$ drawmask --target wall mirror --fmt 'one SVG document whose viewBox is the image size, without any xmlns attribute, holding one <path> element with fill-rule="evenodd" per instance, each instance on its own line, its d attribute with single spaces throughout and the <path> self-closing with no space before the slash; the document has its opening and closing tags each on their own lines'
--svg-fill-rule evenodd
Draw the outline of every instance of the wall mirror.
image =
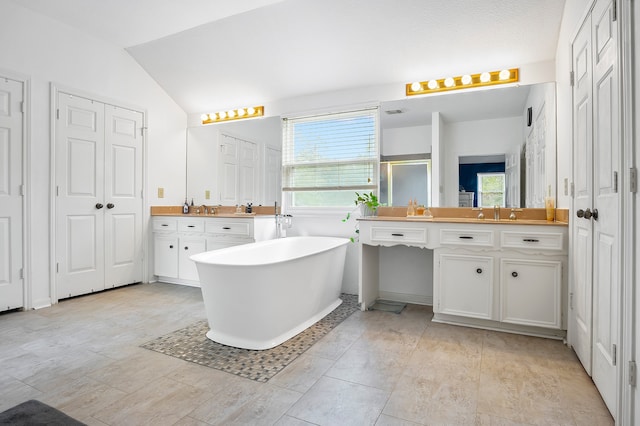
<svg viewBox="0 0 640 426">
<path fill-rule="evenodd" d="M 281 125 L 279 116 L 187 128 L 186 193 L 189 200 L 194 199 L 195 204 L 218 205 L 230 205 L 251 203 L 256 206 L 261 205 L 273 205 L 275 201 L 280 202 Z"/>
<path fill-rule="evenodd" d="M 477 188 L 467 187 L 463 169 L 481 169 L 487 165 L 504 164 L 505 182 L 505 207 L 544 207 L 544 197 L 549 190 L 556 195 L 556 136 L 555 82 L 451 93 L 382 102 L 380 115 L 381 137 L 381 194 L 389 205 L 407 205 L 408 198 L 417 199 L 420 204 L 447 206 L 460 206 L 469 195 L 459 195 L 463 192 L 474 192 L 473 199 L 478 200 Z M 226 134 L 258 143 L 262 151 L 266 147 L 281 149 L 280 117 L 267 118 L 188 128 L 187 133 L 187 197 L 196 199 L 196 203 L 219 204 L 219 186 L 220 134 Z M 256 170 L 257 185 L 269 185 L 263 158 Z M 256 204 L 273 204 L 268 188 L 259 187 Z M 428 177 L 435 168 L 439 164 L 440 184 L 435 189 Z M 440 144 L 439 157 L 432 156 L 434 139 Z M 433 127 L 434 116 L 440 123 Z M 393 181 L 393 187 L 389 186 L 389 178 Z M 208 190 L 211 198 L 205 199 Z"/>
<path fill-rule="evenodd" d="M 504 206 L 509 207 L 544 207 L 544 195 L 550 189 L 555 196 L 556 181 L 555 82 L 466 92 L 451 93 L 385 102 L 381 106 L 381 159 L 408 157 L 418 155 L 431 156 L 432 166 L 439 162 L 441 171 L 439 188 L 430 187 L 433 194 L 424 191 L 408 196 L 419 200 L 437 198 L 439 206 L 477 205 L 479 197 L 477 185 L 468 185 L 470 175 L 477 181 L 477 174 L 498 172 L 505 174 Z M 391 204 L 406 205 L 407 193 L 398 198 L 391 194 Z M 440 144 L 439 157 L 432 156 L 434 140 Z M 402 174 L 392 176 L 394 184 L 404 187 L 399 181 L 403 179 Z M 433 125 L 434 116 L 439 122 L 437 126 Z M 486 200 L 496 200 L 485 195 Z"/>
</svg>

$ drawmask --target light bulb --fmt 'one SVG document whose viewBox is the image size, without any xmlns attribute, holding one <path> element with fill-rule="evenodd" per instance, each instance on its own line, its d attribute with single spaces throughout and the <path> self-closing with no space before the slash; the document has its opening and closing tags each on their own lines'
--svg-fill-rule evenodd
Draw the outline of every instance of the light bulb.
<svg viewBox="0 0 640 426">
<path fill-rule="evenodd" d="M 411 90 L 414 92 L 420 91 L 422 88 L 422 86 L 420 82 L 413 82 L 411 85 Z"/>
<path fill-rule="evenodd" d="M 249 115 L 254 115 L 256 112 L 255 108 L 251 107 L 247 109 Z"/>
<path fill-rule="evenodd" d="M 511 73 L 509 70 L 505 69 L 506 70 L 502 70 L 499 75 L 500 80 L 506 80 L 510 78 Z"/>
<path fill-rule="evenodd" d="M 236 114 L 234 110 L 229 110 L 227 113 L 228 117 L 230 118 L 234 118 Z"/>
<path fill-rule="evenodd" d="M 221 120 L 226 118 L 227 117 L 227 113 L 223 111 L 222 111 L 218 113 L 219 119 L 221 119 Z"/>
<path fill-rule="evenodd" d="M 454 86 L 454 79 L 451 77 L 447 77 L 444 82 L 445 86 L 449 88 Z"/>
<path fill-rule="evenodd" d="M 208 118 L 208 114 L 202 114 L 201 117 L 201 121 L 206 121 Z"/>
<path fill-rule="evenodd" d="M 491 75 L 487 72 L 483 72 L 480 77 L 480 81 L 483 83 L 486 83 L 490 81 L 491 79 Z"/>
<path fill-rule="evenodd" d="M 469 75 L 465 75 L 463 76 L 462 76 L 461 80 L 464 85 L 467 85 L 471 83 L 472 81 L 472 77 Z"/>
<path fill-rule="evenodd" d="M 435 80 L 430 80 L 428 83 L 428 88 L 432 90 L 433 90 L 439 87 L 438 82 Z"/>
<path fill-rule="evenodd" d="M 243 108 L 239 109 L 238 110 L 238 116 L 241 117 L 245 116 L 246 114 L 246 110 Z"/>
</svg>

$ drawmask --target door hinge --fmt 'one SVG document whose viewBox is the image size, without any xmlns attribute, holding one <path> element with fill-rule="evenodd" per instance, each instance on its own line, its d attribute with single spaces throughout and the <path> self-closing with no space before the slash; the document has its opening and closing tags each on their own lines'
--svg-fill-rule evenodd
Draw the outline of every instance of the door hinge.
<svg viewBox="0 0 640 426">
<path fill-rule="evenodd" d="M 570 196 L 573 198 L 574 197 L 575 187 L 573 182 L 571 182 L 570 187 Z"/>
<path fill-rule="evenodd" d="M 141 127 L 141 136 L 144 136 L 145 132 L 147 129 L 147 127 Z"/>
<path fill-rule="evenodd" d="M 26 102 L 22 101 L 20 103 L 20 111 L 21 113 L 25 113 L 25 103 Z"/>
<path fill-rule="evenodd" d="M 636 362 L 634 361 L 629 361 L 629 378 L 628 376 L 629 381 L 629 385 L 634 387 L 636 386 L 637 378 L 637 369 Z"/>
<path fill-rule="evenodd" d="M 59 120 L 60 118 L 60 110 L 58 109 L 56 109 L 56 119 Z"/>
<path fill-rule="evenodd" d="M 24 279 L 24 271 L 22 267 L 19 271 L 19 279 Z"/>
<path fill-rule="evenodd" d="M 617 21 L 617 0 L 613 0 L 612 7 L 612 20 L 613 22 Z"/>
<path fill-rule="evenodd" d="M 572 71 L 574 70 L 570 71 L 570 86 L 573 87 L 574 85 L 574 71 Z"/>
<path fill-rule="evenodd" d="M 24 184 L 22 184 L 19 186 L 19 190 L 20 196 L 24 196 L 25 194 L 24 188 Z"/>
<path fill-rule="evenodd" d="M 573 303 L 573 299 L 574 295 L 575 294 L 571 293 L 569 295 L 569 306 L 572 311 L 574 308 Z"/>
<path fill-rule="evenodd" d="M 617 346 L 618 345 L 614 344 L 612 346 L 612 365 L 615 366 L 616 366 L 617 362 Z"/>
<path fill-rule="evenodd" d="M 616 193 L 618 192 L 618 173 L 619 172 L 615 171 L 613 173 L 613 192 Z"/>
<path fill-rule="evenodd" d="M 636 167 L 632 167 L 631 169 L 630 167 L 629 178 L 629 191 L 632 193 L 636 193 L 638 189 L 638 171 Z"/>
<path fill-rule="evenodd" d="M 56 196 L 59 196 L 59 186 L 56 186 Z"/>
<path fill-rule="evenodd" d="M 60 263 L 56 262 L 56 273 L 59 273 L 59 264 Z"/>
</svg>

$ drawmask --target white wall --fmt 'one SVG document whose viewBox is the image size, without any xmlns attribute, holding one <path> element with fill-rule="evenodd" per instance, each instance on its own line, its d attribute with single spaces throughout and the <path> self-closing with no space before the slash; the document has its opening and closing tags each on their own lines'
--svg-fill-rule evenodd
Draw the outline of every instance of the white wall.
<svg viewBox="0 0 640 426">
<path fill-rule="evenodd" d="M 383 129 L 381 140 L 381 156 L 388 156 L 429 153 L 431 152 L 431 126 L 413 126 L 409 127 Z"/>
<path fill-rule="evenodd" d="M 492 155 L 513 152 L 514 147 L 523 142 L 522 117 L 518 116 L 509 118 L 448 123 L 445 123 L 444 150 L 444 198 L 441 206 L 458 206 L 459 177 L 458 160 L 459 156 Z"/>
<path fill-rule="evenodd" d="M 27 244 L 31 267 L 27 276 L 31 284 L 33 306 L 47 306 L 50 302 L 50 280 L 49 223 L 52 206 L 50 206 L 50 117 L 50 86 L 52 82 L 65 87 L 106 99 L 119 101 L 146 109 L 148 121 L 147 154 L 149 166 L 147 170 L 147 187 L 164 186 L 167 199 L 159 200 L 147 190 L 147 204 L 176 204 L 184 195 L 185 171 L 184 167 L 186 115 L 123 49 L 112 46 L 50 19 L 34 13 L 8 2 L 0 2 L 0 14 L 3 22 L 0 28 L 0 68 L 25 75 L 30 79 L 31 94 L 28 104 L 30 117 L 27 178 L 30 213 L 28 220 L 30 239 Z"/>
</svg>

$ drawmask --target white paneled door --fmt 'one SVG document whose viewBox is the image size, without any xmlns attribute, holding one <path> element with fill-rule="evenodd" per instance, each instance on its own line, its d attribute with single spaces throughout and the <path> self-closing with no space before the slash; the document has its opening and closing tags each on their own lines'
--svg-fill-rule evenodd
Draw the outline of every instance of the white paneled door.
<svg viewBox="0 0 640 426">
<path fill-rule="evenodd" d="M 24 281 L 22 276 L 23 262 L 23 198 L 22 194 L 23 176 L 23 114 L 22 110 L 23 100 L 23 83 L 5 78 L 0 78 L 0 311 L 10 310 L 24 306 Z"/>
<path fill-rule="evenodd" d="M 142 130 L 143 114 L 92 100 L 60 92 L 58 96 L 56 131 L 56 296 L 60 299 L 142 281 Z"/>
<path fill-rule="evenodd" d="M 220 204 L 230 205 L 252 203 L 258 203 L 258 183 L 257 179 L 258 167 L 258 144 L 222 134 L 221 133 L 220 140 L 219 175 L 220 196 L 219 199 Z"/>
<path fill-rule="evenodd" d="M 575 183 L 573 230 L 573 273 L 570 310 L 572 329 L 571 342 L 585 368 L 589 372 L 613 416 L 617 418 L 618 394 L 618 348 L 620 332 L 620 290 L 621 252 L 620 248 L 621 204 L 619 189 L 621 160 L 620 155 L 619 96 L 617 24 L 612 0 L 598 0 L 573 44 L 574 88 L 574 178 Z"/>
</svg>

